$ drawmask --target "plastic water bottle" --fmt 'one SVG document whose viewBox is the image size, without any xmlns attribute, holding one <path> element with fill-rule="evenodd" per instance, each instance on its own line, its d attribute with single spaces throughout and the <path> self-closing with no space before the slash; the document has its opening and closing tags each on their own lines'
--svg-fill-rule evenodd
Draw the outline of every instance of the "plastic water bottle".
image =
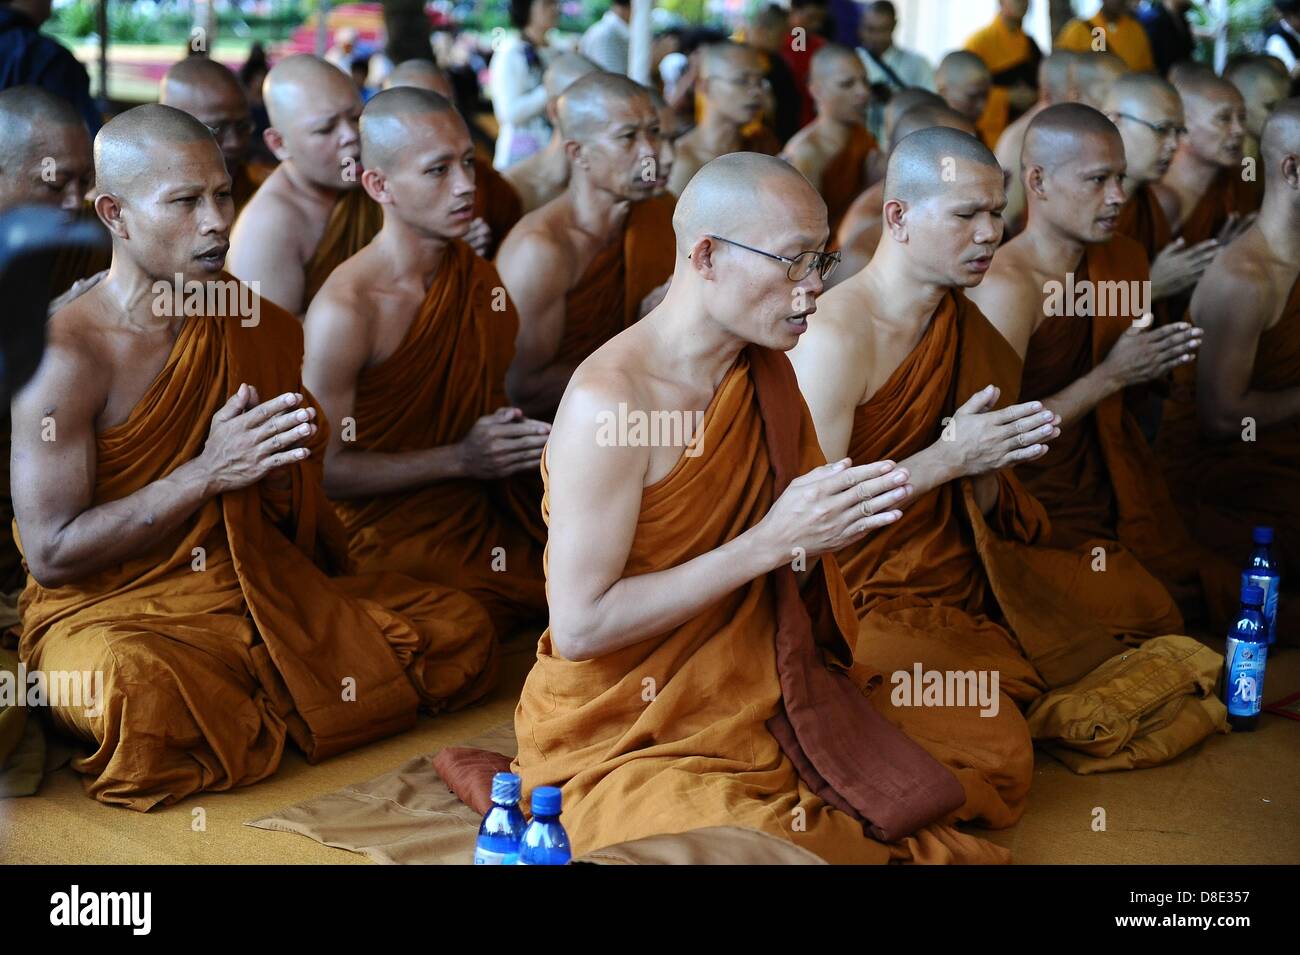
<svg viewBox="0 0 1300 955">
<path fill-rule="evenodd" d="M 520 844 L 518 862 L 522 865 L 565 865 L 571 861 L 571 853 L 568 835 L 559 819 L 562 803 L 561 790 L 555 787 L 543 786 L 534 789 L 531 798 L 532 820 L 524 831 Z"/>
<path fill-rule="evenodd" d="M 494 774 L 491 795 L 493 806 L 485 816 L 479 830 L 474 856 L 474 865 L 514 865 L 518 862 L 520 840 L 525 828 L 525 818 L 518 805 L 521 794 L 521 781 L 519 776 L 513 773 L 503 772 Z"/>
<path fill-rule="evenodd" d="M 1274 529 L 1260 526 L 1253 529 L 1252 539 L 1255 546 L 1242 577 L 1243 586 L 1250 584 L 1260 587 L 1264 591 L 1263 610 L 1268 644 L 1274 644 L 1277 638 L 1276 623 L 1280 584 L 1280 570 L 1276 559 L 1271 552 L 1271 545 L 1274 540 Z"/>
<path fill-rule="evenodd" d="M 1251 731 L 1255 729 L 1261 708 L 1268 646 L 1262 609 L 1264 594 L 1261 588 L 1251 583 L 1242 587 L 1242 607 L 1226 642 L 1224 699 L 1228 712 L 1228 720 L 1234 731 Z"/>
</svg>

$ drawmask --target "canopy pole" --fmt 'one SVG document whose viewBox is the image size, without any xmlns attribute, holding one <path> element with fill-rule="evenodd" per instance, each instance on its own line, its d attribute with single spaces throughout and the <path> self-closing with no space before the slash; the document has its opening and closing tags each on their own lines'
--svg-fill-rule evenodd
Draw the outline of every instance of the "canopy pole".
<svg viewBox="0 0 1300 955">
<path fill-rule="evenodd" d="M 630 37 L 629 48 L 628 74 L 630 78 L 644 85 L 648 85 L 650 80 L 650 51 L 652 40 L 651 10 L 653 6 L 653 0 L 632 0 L 629 28 Z"/>
</svg>

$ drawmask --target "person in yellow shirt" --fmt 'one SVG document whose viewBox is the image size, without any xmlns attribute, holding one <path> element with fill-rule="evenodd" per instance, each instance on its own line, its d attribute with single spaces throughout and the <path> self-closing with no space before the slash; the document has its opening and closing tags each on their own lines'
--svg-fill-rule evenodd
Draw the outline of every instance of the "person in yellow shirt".
<svg viewBox="0 0 1300 955">
<path fill-rule="evenodd" d="M 993 83 L 987 103 L 976 125 L 985 143 L 995 144 L 1003 131 L 1009 124 L 1034 105 L 1038 97 L 1037 74 L 1042 54 L 1035 42 L 1021 28 L 1028 9 L 1030 0 L 999 0 L 999 12 L 994 21 L 968 38 L 963 48 L 978 56 L 990 70 Z"/>
<path fill-rule="evenodd" d="M 1054 48 L 1084 52 L 1108 51 L 1120 57 L 1132 72 L 1148 72 L 1156 69 L 1148 37 L 1141 23 L 1129 13 L 1126 0 L 1102 0 L 1101 8 L 1096 15 L 1086 20 L 1076 19 L 1069 21 L 1057 36 Z"/>
</svg>

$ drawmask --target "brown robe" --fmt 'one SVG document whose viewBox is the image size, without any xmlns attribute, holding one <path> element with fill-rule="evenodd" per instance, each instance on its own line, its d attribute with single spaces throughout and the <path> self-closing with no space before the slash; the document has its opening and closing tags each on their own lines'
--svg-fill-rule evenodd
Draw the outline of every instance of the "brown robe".
<svg viewBox="0 0 1300 955">
<path fill-rule="evenodd" d="M 1051 522 L 1051 545 L 1064 549 L 1104 550 L 1107 576 L 1114 594 L 1124 607 L 1151 609 L 1150 619 L 1129 619 L 1132 629 L 1141 636 L 1155 636 L 1183 630 L 1181 618 L 1169 609 L 1161 584 L 1192 616 L 1199 617 L 1204 599 L 1217 629 L 1234 608 L 1240 581 L 1233 565 L 1192 541 L 1174 505 L 1155 456 L 1143 435 L 1124 392 L 1111 395 L 1052 442 L 1045 456 L 1018 466 L 1016 472 L 1028 490 L 1044 505 Z M 1031 338 L 1025 360 L 1019 401 L 1046 400 L 1089 372 L 1104 359 L 1131 321 L 1132 315 L 1097 315 L 1093 317 L 1066 315 L 1045 318 Z M 1075 283 L 1141 283 L 1149 277 L 1144 254 L 1135 241 L 1119 235 L 1107 243 L 1089 246 L 1075 273 Z"/>
<path fill-rule="evenodd" d="M 909 741 L 878 718 L 860 693 L 873 687 L 876 675 L 852 665 L 850 644 L 857 623 L 833 558 L 817 561 L 801 591 L 788 565 L 745 584 L 680 626 L 597 658 L 576 663 L 558 656 L 546 631 L 516 713 L 517 761 L 526 791 L 541 785 L 563 786 L 565 823 L 577 853 L 647 836 L 721 825 L 758 829 L 836 862 L 935 861 L 1005 861 L 1005 851 L 933 821 L 962 799 L 954 781 Z M 763 519 L 786 479 L 823 463 L 812 424 L 785 356 L 750 347 L 735 361 L 706 410 L 695 455 L 683 455 L 669 474 L 645 490 L 624 576 L 659 572 L 720 546 Z M 896 812 L 907 821 L 891 846 L 867 835 Z"/>
<path fill-rule="evenodd" d="M 493 307 L 502 283 L 495 268 L 463 242 L 453 242 L 402 342 L 389 358 L 364 370 L 358 379 L 354 411 L 357 450 L 385 453 L 412 451 L 453 444 L 463 439 L 478 418 L 510 405 L 504 391 L 504 376 L 513 356 L 518 319 L 507 298 L 502 311 Z M 532 538 L 502 503 L 498 482 L 467 479 L 436 482 L 416 490 L 334 502 L 350 536 L 350 555 L 358 571 L 395 571 L 467 592 L 488 610 L 501 637 L 508 636 L 519 623 L 546 617 L 546 599 L 542 568 L 542 543 Z"/>
<path fill-rule="evenodd" d="M 1259 181 L 1243 181 L 1239 166 L 1222 168 L 1202 195 L 1189 215 L 1185 217 L 1179 233 L 1189 247 L 1217 236 L 1231 214 L 1243 216 L 1259 210 L 1262 201 L 1263 183 Z"/>
<path fill-rule="evenodd" d="M 1117 234 L 1133 239 L 1143 246 L 1149 262 L 1153 262 L 1158 254 L 1173 240 L 1172 229 L 1167 217 L 1150 184 L 1142 184 L 1133 194 L 1121 209 L 1116 228 Z"/>
<path fill-rule="evenodd" d="M 267 480 L 208 499 L 171 534 L 144 553 L 64 586 L 49 589 L 30 579 L 22 598 L 21 658 L 33 669 L 103 671 L 105 688 L 96 715 L 83 705 L 51 706 L 53 723 L 92 744 L 93 751 L 72 761 L 94 798 L 143 811 L 201 791 L 222 790 L 263 780 L 278 768 L 287 735 L 314 761 L 412 727 L 421 704 L 430 711 L 464 706 L 489 691 L 496 673 L 496 643 L 484 609 L 462 593 L 387 573 L 346 578 L 345 534 L 321 487 L 321 465 L 326 425 L 318 406 L 312 457 L 281 470 L 286 487 Z M 164 367 L 126 420 L 97 435 L 94 505 L 120 499 L 169 474 L 201 453 L 214 414 L 244 381 L 264 396 L 303 390 L 300 375 L 303 341 L 298 321 L 263 299 L 257 325 L 245 326 L 236 317 L 187 317 Z"/>
<path fill-rule="evenodd" d="M 833 238 L 841 221 L 857 196 L 867 188 L 866 173 L 866 162 L 870 153 L 878 149 L 877 141 L 865 127 L 854 127 L 851 136 L 842 149 L 828 162 L 823 170 L 820 185 L 820 192 L 827 205 L 830 231 Z"/>
</svg>

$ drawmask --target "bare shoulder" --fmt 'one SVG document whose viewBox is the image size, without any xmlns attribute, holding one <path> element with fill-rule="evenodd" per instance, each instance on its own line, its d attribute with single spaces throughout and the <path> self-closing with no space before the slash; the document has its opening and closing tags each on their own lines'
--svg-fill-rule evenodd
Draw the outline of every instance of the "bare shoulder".
<svg viewBox="0 0 1300 955">
<path fill-rule="evenodd" d="M 310 220 L 313 212 L 298 201 L 283 188 L 270 188 L 275 180 L 272 178 L 255 193 L 241 213 L 231 234 L 231 245 L 233 254 L 246 256 L 253 249 L 259 257 L 273 257 L 275 261 L 283 261 L 287 251 L 300 263 L 304 265 L 309 255 L 307 240 L 308 230 L 303 228 L 303 223 Z"/>
<path fill-rule="evenodd" d="M 348 259 L 333 271 L 311 302 L 304 319 L 304 330 L 307 336 L 319 340 L 318 333 L 325 332 L 330 336 L 343 335 L 354 336 L 367 330 L 370 323 L 366 320 L 368 299 L 372 289 L 370 279 L 374 271 L 369 262 L 368 249 L 363 249 L 360 253 Z"/>
<path fill-rule="evenodd" d="M 1022 255 L 1023 246 L 1019 238 L 1005 245 L 994 255 L 990 269 L 978 286 L 966 289 L 966 296 L 1023 358 L 1043 310 L 1044 292 Z"/>
<path fill-rule="evenodd" d="M 93 419 L 93 409 L 102 404 L 111 375 L 109 364 L 104 357 L 108 350 L 105 346 L 103 331 L 92 303 L 98 290 L 92 290 L 55 314 L 47 323 L 47 341 L 40 365 L 30 382 L 15 396 L 14 408 L 17 413 L 22 409 L 39 415 L 54 414 L 57 408 L 69 406 L 87 410 Z"/>
<path fill-rule="evenodd" d="M 601 419 L 611 412 L 616 414 L 619 408 L 640 408 L 647 405 L 647 400 L 638 382 L 637 365 L 621 360 L 622 349 L 609 349 L 610 342 L 580 364 L 573 374 L 557 409 L 552 429 L 550 444 L 563 452 L 580 452 L 596 448 L 595 438 Z"/>
<path fill-rule="evenodd" d="M 532 284 L 555 288 L 563 278 L 562 288 L 567 289 L 572 282 L 575 252 L 557 220 L 555 204 L 558 200 L 552 201 L 528 213 L 513 227 L 503 240 L 495 261 L 496 268 L 504 278 L 523 279 Z"/>
<path fill-rule="evenodd" d="M 1253 228 L 1221 252 L 1206 270 L 1196 288 L 1191 307 L 1195 323 L 1207 328 L 1223 323 L 1240 324 L 1243 320 L 1265 325 L 1281 305 L 1277 288 L 1267 267 L 1268 249 L 1257 229 Z"/>
</svg>

